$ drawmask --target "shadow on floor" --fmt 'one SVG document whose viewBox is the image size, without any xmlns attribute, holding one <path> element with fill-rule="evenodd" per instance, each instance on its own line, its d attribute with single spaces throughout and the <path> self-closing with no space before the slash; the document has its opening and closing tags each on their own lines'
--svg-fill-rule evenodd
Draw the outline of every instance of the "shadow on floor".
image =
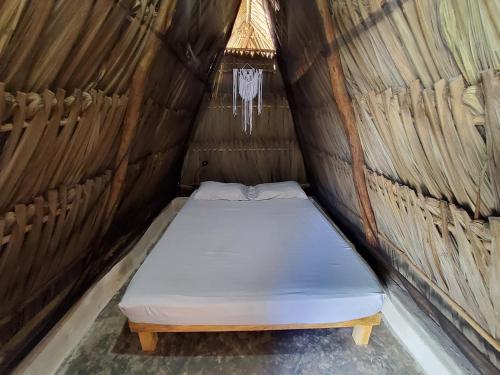
<svg viewBox="0 0 500 375">
<path fill-rule="evenodd" d="M 130 332 L 126 320 L 117 305 L 124 290 L 122 289 L 104 309 L 80 343 L 59 369 L 57 375 L 86 375 L 90 374 L 117 375 L 139 374 L 144 375 L 208 375 L 212 374 L 229 375 L 361 375 L 366 374 L 411 375 L 420 374 L 421 370 L 393 335 L 384 322 L 374 329 L 368 346 L 356 346 L 351 335 L 353 330 L 349 328 L 255 332 L 193 333 L 160 333 L 156 351 L 151 353 L 142 352 L 137 334 Z"/>
<path fill-rule="evenodd" d="M 137 335 L 131 331 L 126 323 L 122 329 L 111 352 L 115 354 L 142 355 L 153 355 L 169 357 L 196 356 L 236 356 L 298 354 L 304 354 L 309 350 L 307 342 L 316 344 L 316 352 L 324 354 L 331 352 L 331 343 L 328 338 L 333 333 L 333 329 L 310 330 L 306 331 L 298 330 L 257 332 L 185 333 L 160 333 L 157 347 L 154 352 L 143 352 Z M 350 335 L 353 329 L 347 328 L 342 329 L 336 328 L 336 334 L 341 334 L 340 330 L 345 331 L 343 335 Z"/>
</svg>

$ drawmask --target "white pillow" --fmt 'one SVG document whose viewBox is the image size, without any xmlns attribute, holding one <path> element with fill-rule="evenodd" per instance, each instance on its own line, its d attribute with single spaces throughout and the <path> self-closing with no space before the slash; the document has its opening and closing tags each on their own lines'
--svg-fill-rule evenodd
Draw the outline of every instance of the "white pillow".
<svg viewBox="0 0 500 375">
<path fill-rule="evenodd" d="M 261 184 L 257 185 L 253 188 L 250 188 L 249 197 L 253 200 L 263 200 L 281 198 L 291 198 L 308 199 L 306 194 L 297 182 L 293 181 L 288 181 L 286 182 L 273 183 Z"/>
<path fill-rule="evenodd" d="M 248 188 L 244 185 L 237 183 L 224 183 L 211 181 L 207 181 L 201 183 L 200 187 L 193 193 L 193 198 L 201 200 L 220 200 L 241 201 L 245 201 L 249 200 L 247 193 Z"/>
</svg>

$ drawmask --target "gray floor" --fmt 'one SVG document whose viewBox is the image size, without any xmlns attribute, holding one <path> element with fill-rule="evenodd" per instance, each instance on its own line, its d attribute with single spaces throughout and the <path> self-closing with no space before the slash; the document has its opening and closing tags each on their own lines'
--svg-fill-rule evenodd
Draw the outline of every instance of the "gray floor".
<svg viewBox="0 0 500 375">
<path fill-rule="evenodd" d="M 237 333 L 165 334 L 161 335 L 156 353 L 150 354 L 141 353 L 136 336 L 129 332 L 126 326 L 126 320 L 117 307 L 121 292 L 105 308 L 80 344 L 66 360 L 59 370 L 58 374 L 247 374 L 394 374 L 418 374 L 422 373 L 413 360 L 384 324 L 374 329 L 370 343 L 367 347 L 356 347 L 351 337 L 351 329 Z"/>
</svg>

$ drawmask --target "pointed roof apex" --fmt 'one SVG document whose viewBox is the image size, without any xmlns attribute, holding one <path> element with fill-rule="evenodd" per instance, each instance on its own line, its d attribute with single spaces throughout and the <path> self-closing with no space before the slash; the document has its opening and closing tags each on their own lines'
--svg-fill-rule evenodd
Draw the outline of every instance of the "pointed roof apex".
<svg viewBox="0 0 500 375">
<path fill-rule="evenodd" d="M 270 58 L 274 57 L 276 51 L 270 30 L 270 19 L 264 5 L 264 0 L 242 0 L 237 16 L 232 33 L 224 53 L 229 54 L 248 55 L 251 56 L 258 55 Z"/>
</svg>

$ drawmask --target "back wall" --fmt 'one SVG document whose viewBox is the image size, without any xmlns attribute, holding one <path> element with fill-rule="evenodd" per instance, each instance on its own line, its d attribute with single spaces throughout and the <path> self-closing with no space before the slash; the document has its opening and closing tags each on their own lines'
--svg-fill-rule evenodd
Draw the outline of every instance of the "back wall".
<svg viewBox="0 0 500 375">
<path fill-rule="evenodd" d="M 249 184 L 254 184 L 287 180 L 295 180 L 305 184 L 306 178 L 302 154 L 298 144 L 292 118 L 283 86 L 281 75 L 273 59 L 226 55 L 222 61 L 211 94 L 207 95 L 205 107 L 198 116 L 196 127 L 184 163 L 182 174 L 182 185 L 199 185 L 201 181 L 211 180 Z M 264 69 L 263 86 L 263 107 L 261 115 L 257 115 L 257 99 L 254 100 L 253 130 L 251 135 L 247 135 L 242 132 L 241 105 L 241 97 L 238 101 L 238 114 L 235 118 L 232 113 L 232 67 L 241 67 L 248 62 L 252 67 Z"/>
</svg>

